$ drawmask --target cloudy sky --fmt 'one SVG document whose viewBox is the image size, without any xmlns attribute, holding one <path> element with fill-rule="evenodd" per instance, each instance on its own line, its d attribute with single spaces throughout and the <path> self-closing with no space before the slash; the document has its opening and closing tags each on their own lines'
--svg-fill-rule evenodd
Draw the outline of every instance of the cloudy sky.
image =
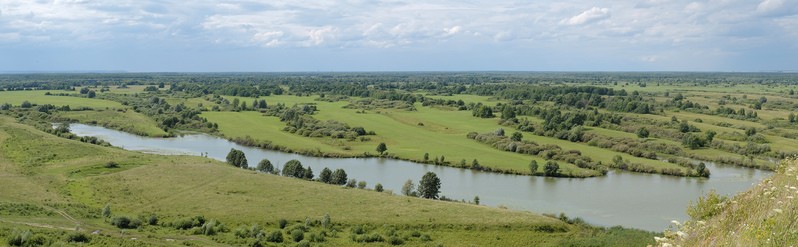
<svg viewBox="0 0 798 247">
<path fill-rule="evenodd" d="M 798 70 L 798 0 L 738 0 L 683 1 L 679 0 L 609 1 L 571 0 L 560 1 L 452 0 L 408 1 L 400 0 L 208 1 L 126 0 L 104 1 L 82 0 L 0 0 L 0 71 L 98 71 L 113 70 L 136 71 L 426 71 L 457 70 L 568 71 L 749 71 Z"/>
</svg>

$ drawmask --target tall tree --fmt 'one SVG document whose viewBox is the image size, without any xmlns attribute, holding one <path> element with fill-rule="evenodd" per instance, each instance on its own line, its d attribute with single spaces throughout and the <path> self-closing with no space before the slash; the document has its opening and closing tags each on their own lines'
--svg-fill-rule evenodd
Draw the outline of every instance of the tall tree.
<svg viewBox="0 0 798 247">
<path fill-rule="evenodd" d="M 418 189 L 419 195 L 424 198 L 431 199 L 438 199 L 440 191 L 441 184 L 440 180 L 435 173 L 431 172 L 427 172 L 422 178 L 419 184 Z"/>
<path fill-rule="evenodd" d="M 319 181 L 323 182 L 324 183 L 331 183 L 332 177 L 332 172 L 329 168 L 325 167 L 321 172 L 319 175 Z"/>
<path fill-rule="evenodd" d="M 347 180 L 347 176 L 346 172 L 342 169 L 337 169 L 332 173 L 331 180 L 331 184 L 343 185 L 346 184 Z"/>
</svg>

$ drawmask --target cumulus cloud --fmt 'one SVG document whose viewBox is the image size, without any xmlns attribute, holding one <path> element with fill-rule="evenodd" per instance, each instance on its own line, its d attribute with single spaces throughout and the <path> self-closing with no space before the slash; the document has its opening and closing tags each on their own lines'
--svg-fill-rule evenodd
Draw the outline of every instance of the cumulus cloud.
<svg viewBox="0 0 798 247">
<path fill-rule="evenodd" d="M 611 14 L 609 9 L 605 8 L 593 7 L 592 9 L 586 10 L 580 14 L 564 20 L 564 23 L 570 25 L 580 25 L 587 24 L 606 19 L 610 18 Z"/>
</svg>

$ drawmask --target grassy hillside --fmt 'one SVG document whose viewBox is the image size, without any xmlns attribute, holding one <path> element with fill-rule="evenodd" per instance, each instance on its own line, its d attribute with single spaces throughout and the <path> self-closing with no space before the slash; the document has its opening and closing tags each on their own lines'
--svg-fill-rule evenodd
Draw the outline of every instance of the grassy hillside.
<svg viewBox="0 0 798 247">
<path fill-rule="evenodd" d="M 653 241 L 653 234 L 634 230 L 595 228 L 573 220 L 569 222 L 532 213 L 512 211 L 467 204 L 436 201 L 380 193 L 368 190 L 352 189 L 244 170 L 202 157 L 146 155 L 110 147 L 103 147 L 60 138 L 19 123 L 8 117 L 0 117 L 0 189 L 0 237 L 4 244 L 15 244 L 14 240 L 57 245 L 79 241 L 98 246 L 183 245 L 196 246 L 274 244 L 265 239 L 275 234 L 284 238 L 283 245 L 307 244 L 333 246 L 360 245 L 370 241 L 375 245 L 400 244 L 410 246 L 442 245 L 446 246 L 609 245 L 644 245 Z M 123 217 L 144 222 L 141 226 L 131 229 L 121 229 L 110 225 Z M 174 227 L 188 218 L 189 227 L 184 230 Z M 106 204 L 110 210 L 110 218 L 101 214 Z M 332 224 L 322 224 L 325 215 L 329 215 Z M 284 229 L 277 223 L 286 219 L 287 225 Z M 294 240 L 297 230 L 304 241 Z M 149 224 L 151 217 L 157 217 L 157 222 Z"/>
<path fill-rule="evenodd" d="M 687 210 L 692 219 L 682 225 L 675 225 L 674 229 L 667 233 L 668 238 L 659 240 L 661 245 L 671 244 L 685 246 L 798 246 L 798 200 L 794 199 L 798 196 L 798 160 L 790 159 L 782 162 L 777 171 L 771 178 L 766 179 L 747 192 L 728 198 L 711 193 L 697 202 Z"/>
</svg>

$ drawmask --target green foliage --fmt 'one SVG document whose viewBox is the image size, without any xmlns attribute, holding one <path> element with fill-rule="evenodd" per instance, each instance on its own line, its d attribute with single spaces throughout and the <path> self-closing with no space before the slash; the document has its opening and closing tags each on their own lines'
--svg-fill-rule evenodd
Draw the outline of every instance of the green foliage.
<svg viewBox="0 0 798 247">
<path fill-rule="evenodd" d="M 274 230 L 276 231 L 273 231 L 266 236 L 266 241 L 274 243 L 282 243 L 284 240 L 282 231 L 278 230 Z"/>
<path fill-rule="evenodd" d="M 319 181 L 324 183 L 328 183 L 328 184 L 332 183 L 332 172 L 329 168 L 325 167 L 321 172 L 319 175 Z"/>
<path fill-rule="evenodd" d="M 511 137 L 510 139 L 514 141 L 521 141 L 523 138 L 523 134 L 519 132 L 514 132 Z"/>
<path fill-rule="evenodd" d="M 305 232 L 301 229 L 297 228 L 290 231 L 291 239 L 295 242 L 299 242 L 303 240 L 304 238 L 304 234 Z"/>
<path fill-rule="evenodd" d="M 536 160 L 532 160 L 529 165 L 530 174 L 536 174 L 538 169 L 538 164 Z"/>
<path fill-rule="evenodd" d="M 381 183 L 377 183 L 375 186 L 375 188 L 374 188 L 376 192 L 383 192 L 384 190 L 383 185 Z"/>
<path fill-rule="evenodd" d="M 282 170 L 282 175 L 288 177 L 300 178 L 304 178 L 305 174 L 305 170 L 300 161 L 293 159 L 285 163 Z"/>
<path fill-rule="evenodd" d="M 76 232 L 71 232 L 65 235 L 65 241 L 69 243 L 89 243 L 91 240 L 89 236 L 82 232 Z"/>
<path fill-rule="evenodd" d="M 480 200 L 479 196 L 475 196 L 473 202 L 474 200 L 474 204 L 478 205 L 480 204 Z"/>
<path fill-rule="evenodd" d="M 247 168 L 248 166 L 247 160 L 243 151 L 232 148 L 226 157 L 226 159 L 227 163 L 233 166 L 243 168 Z"/>
<path fill-rule="evenodd" d="M 638 138 L 648 138 L 649 134 L 649 132 L 645 127 L 641 127 L 634 133 L 636 134 Z"/>
<path fill-rule="evenodd" d="M 388 150 L 386 144 L 381 142 L 382 143 L 379 143 L 376 149 L 377 153 L 378 152 L 382 155 L 384 152 Z"/>
<path fill-rule="evenodd" d="M 43 246 L 50 242 L 44 235 L 32 233 L 30 230 L 15 230 L 7 240 L 7 244 L 10 246 L 33 247 L 34 246 Z"/>
<path fill-rule="evenodd" d="M 728 197 L 720 195 L 712 189 L 705 197 L 700 197 L 696 203 L 691 202 L 687 209 L 687 213 L 691 218 L 693 220 L 706 220 L 722 212 L 726 206 L 727 200 L 728 202 Z"/>
<path fill-rule="evenodd" d="M 270 160 L 264 158 L 264 159 L 259 162 L 256 169 L 261 172 L 268 173 L 273 173 L 275 172 L 273 164 L 270 161 Z"/>
<path fill-rule="evenodd" d="M 118 227 L 116 228 L 125 229 L 134 229 L 140 227 L 142 224 L 141 220 L 137 219 L 131 219 L 125 216 L 118 216 L 120 217 L 115 217 L 110 221 L 111 225 Z"/>
<path fill-rule="evenodd" d="M 419 194 L 422 198 L 433 199 L 438 199 L 440 191 L 441 184 L 440 180 L 434 172 L 428 172 L 423 175 L 418 187 Z"/>
<path fill-rule="evenodd" d="M 547 161 L 544 167 L 544 174 L 547 176 L 554 176 L 558 174 L 559 172 L 559 165 L 557 162 L 553 161 Z"/>
<path fill-rule="evenodd" d="M 111 209 L 109 204 L 107 204 L 103 207 L 102 212 L 102 216 L 105 218 L 110 218 L 111 214 Z"/>
<path fill-rule="evenodd" d="M 346 187 L 353 188 L 355 188 L 357 184 L 357 180 L 353 178 L 351 179 L 349 179 L 346 184 Z"/>
<path fill-rule="evenodd" d="M 342 185 L 346 184 L 347 182 L 347 176 L 346 172 L 342 169 L 336 169 L 332 174 L 330 182 L 331 184 Z"/>
<path fill-rule="evenodd" d="M 359 181 L 357 185 L 358 188 L 361 189 L 365 189 L 365 188 L 367 185 L 366 181 Z"/>
<path fill-rule="evenodd" d="M 284 219 L 280 219 L 278 222 L 278 225 L 280 229 L 284 229 L 286 226 L 288 222 Z"/>
</svg>

